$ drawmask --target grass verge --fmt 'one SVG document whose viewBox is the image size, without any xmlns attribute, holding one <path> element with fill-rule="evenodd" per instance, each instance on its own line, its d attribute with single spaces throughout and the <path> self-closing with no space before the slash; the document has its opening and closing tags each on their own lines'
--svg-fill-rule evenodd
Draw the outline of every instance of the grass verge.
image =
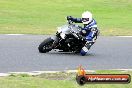
<svg viewBox="0 0 132 88">
<path fill-rule="evenodd" d="M 76 73 L 65 73 L 62 72 L 58 73 L 47 73 L 36 76 L 31 76 L 24 74 L 12 74 L 11 76 L 5 77 L 0 77 L 0 88 L 132 88 L 132 83 L 126 84 L 88 84 L 83 86 L 79 86 L 76 82 L 75 79 Z M 132 77 L 132 71 L 122 72 L 123 71 L 109 70 L 98 70 L 94 73 L 93 74 L 97 73 L 102 74 L 106 74 L 110 73 L 115 74 L 122 74 L 120 73 L 126 74 L 130 74 Z"/>
<path fill-rule="evenodd" d="M 131 27 L 132 21 L 132 15 L 131 17 L 132 11 L 132 0 L 84 0 L 86 1 L 80 0 L 33 0 L 0 0 L 0 34 L 55 34 L 56 30 L 56 27 L 62 25 L 63 23 L 64 25 L 66 21 L 65 17 L 69 15 L 71 15 L 75 17 L 81 17 L 81 13 L 87 10 L 90 10 L 93 14 L 94 18 L 97 20 L 99 28 L 101 31 L 101 35 L 132 35 L 132 25 Z"/>
</svg>

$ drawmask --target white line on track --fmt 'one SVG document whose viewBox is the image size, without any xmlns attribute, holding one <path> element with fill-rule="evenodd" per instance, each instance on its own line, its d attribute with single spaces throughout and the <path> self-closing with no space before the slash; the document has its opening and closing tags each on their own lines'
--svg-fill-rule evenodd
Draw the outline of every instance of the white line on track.
<svg viewBox="0 0 132 88">
<path fill-rule="evenodd" d="M 122 37 L 127 38 L 131 38 L 132 36 L 114 36 L 117 37 Z M 24 34 L 3 34 L 6 35 L 26 35 Z M 30 34 L 29 33 L 29 35 L 30 35 Z"/>
<path fill-rule="evenodd" d="M 23 34 L 4 34 L 7 35 L 25 35 Z"/>
<path fill-rule="evenodd" d="M 9 75 L 11 74 L 5 73 L 0 73 L 0 77 L 10 76 Z"/>
<path fill-rule="evenodd" d="M 12 72 L 4 73 L 0 73 L 0 77 L 3 77 L 8 76 L 12 74 L 24 74 L 33 75 L 31 76 L 35 75 L 33 76 L 38 75 L 45 73 L 57 73 L 61 72 L 70 73 L 76 73 L 78 71 L 76 70 L 66 70 L 64 71 L 38 71 L 24 72 Z M 132 69 L 107 69 L 110 70 L 119 70 L 123 72 L 132 71 Z M 86 72 L 90 72 L 95 73 L 97 71 L 95 70 L 85 70 Z"/>
<path fill-rule="evenodd" d="M 24 34 L 3 34 L 6 35 L 26 35 Z M 132 36 L 114 36 L 117 37 L 132 37 Z"/>
<path fill-rule="evenodd" d="M 131 38 L 132 36 L 116 36 L 118 37 L 122 37 Z"/>
<path fill-rule="evenodd" d="M 24 72 L 12 72 L 4 73 L 0 73 L 0 77 L 3 77 L 8 76 L 12 74 L 22 74 L 35 75 L 33 76 L 38 75 L 45 73 L 57 73 L 61 72 L 68 73 L 76 73 L 78 71 L 76 70 L 68 70 L 64 71 L 38 71 Z M 96 72 L 93 70 L 84 70 L 87 72 Z"/>
</svg>

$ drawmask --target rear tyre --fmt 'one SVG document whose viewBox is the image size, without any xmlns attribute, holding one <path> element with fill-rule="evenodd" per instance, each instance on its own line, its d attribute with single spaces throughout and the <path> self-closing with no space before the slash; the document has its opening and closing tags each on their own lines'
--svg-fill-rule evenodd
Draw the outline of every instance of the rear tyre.
<svg viewBox="0 0 132 88">
<path fill-rule="evenodd" d="M 52 47 L 54 40 L 50 38 L 45 39 L 39 46 L 38 49 L 40 53 L 44 53 L 48 52 L 52 50 Z"/>
</svg>

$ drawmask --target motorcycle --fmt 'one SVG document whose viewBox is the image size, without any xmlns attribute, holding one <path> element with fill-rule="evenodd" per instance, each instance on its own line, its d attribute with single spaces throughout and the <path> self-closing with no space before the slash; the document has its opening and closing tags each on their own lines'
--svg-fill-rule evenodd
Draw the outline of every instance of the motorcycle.
<svg viewBox="0 0 132 88">
<path fill-rule="evenodd" d="M 69 20 L 68 23 L 59 27 L 58 28 L 56 35 L 52 37 L 50 37 L 46 39 L 39 45 L 38 49 L 40 53 L 46 53 L 54 49 L 58 49 L 63 52 L 70 52 L 79 53 L 84 45 L 85 45 L 86 42 L 84 38 L 83 40 L 83 36 L 81 34 L 81 27 L 79 25 L 75 24 L 73 24 L 73 22 Z"/>
</svg>

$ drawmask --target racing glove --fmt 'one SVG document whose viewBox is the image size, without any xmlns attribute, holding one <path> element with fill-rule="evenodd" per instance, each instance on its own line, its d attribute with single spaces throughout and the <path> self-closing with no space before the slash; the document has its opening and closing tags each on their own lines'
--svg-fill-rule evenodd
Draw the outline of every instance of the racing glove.
<svg viewBox="0 0 132 88">
<path fill-rule="evenodd" d="M 67 16 L 67 20 L 72 20 L 74 18 L 71 16 Z"/>
</svg>

